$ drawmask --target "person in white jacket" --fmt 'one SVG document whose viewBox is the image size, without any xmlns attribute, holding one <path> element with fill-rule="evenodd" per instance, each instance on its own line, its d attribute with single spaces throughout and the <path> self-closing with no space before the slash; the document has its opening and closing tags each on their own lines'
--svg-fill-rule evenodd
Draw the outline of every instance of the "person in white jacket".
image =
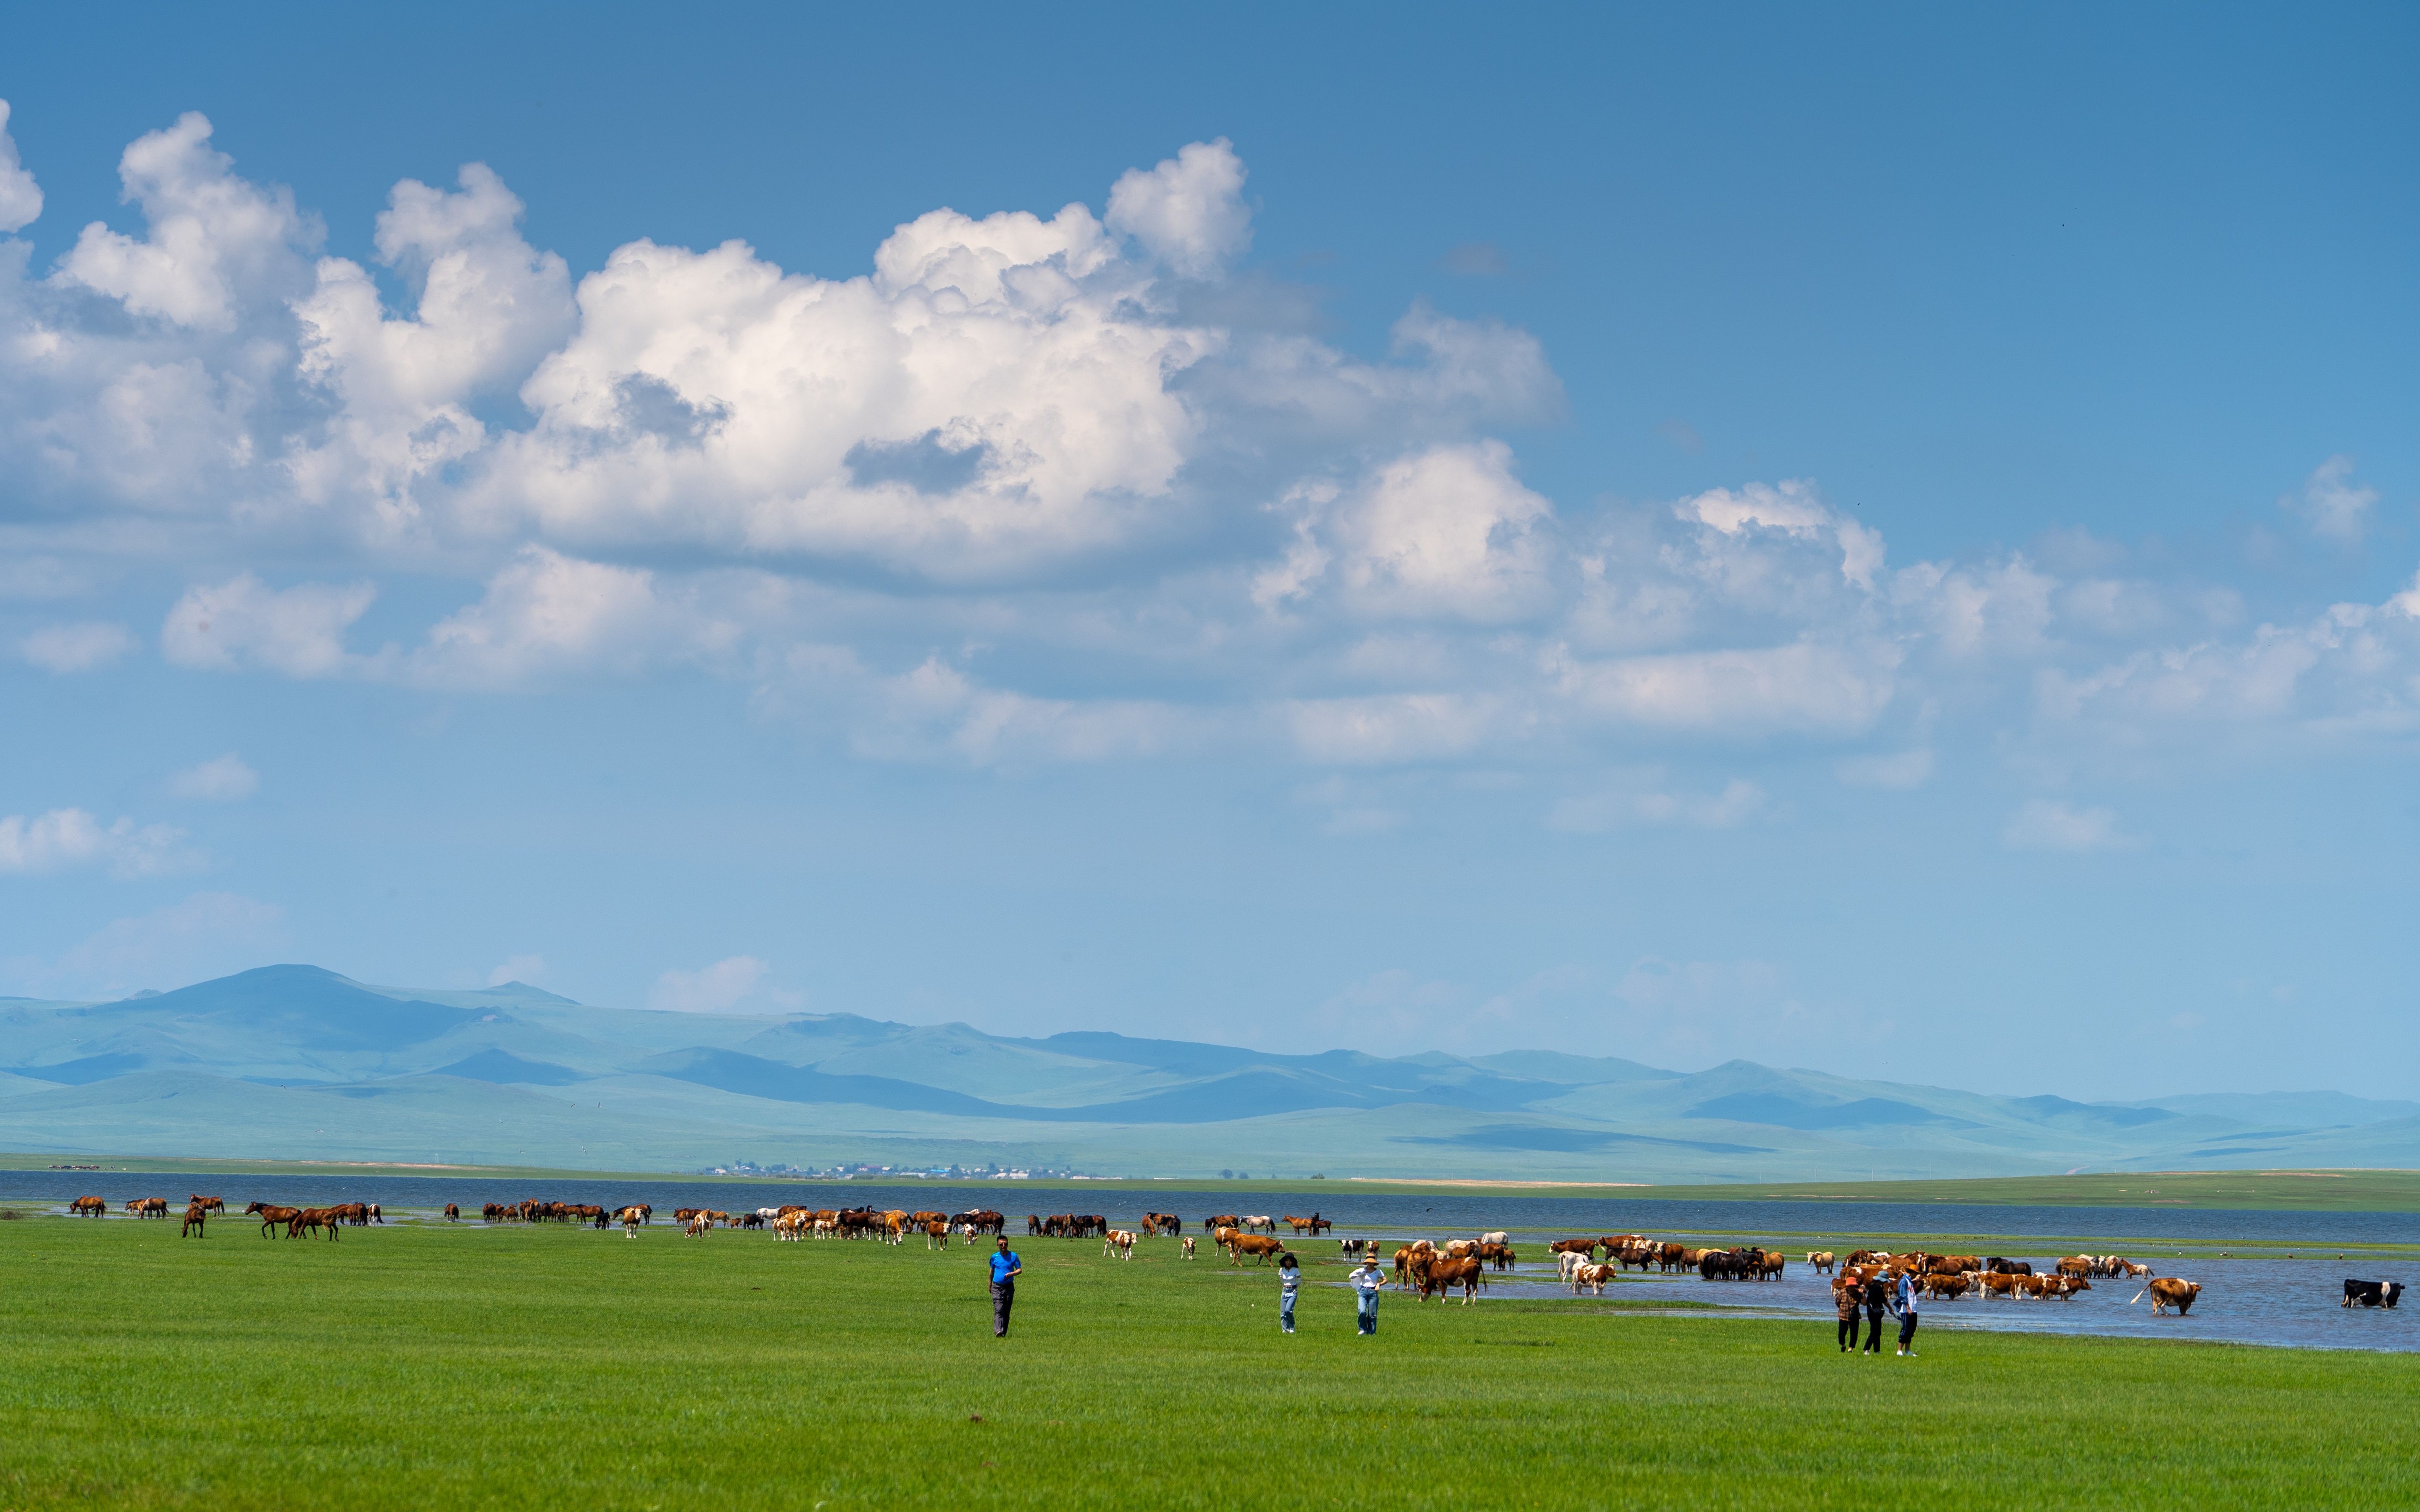
<svg viewBox="0 0 2420 1512">
<path fill-rule="evenodd" d="M 1295 1306 L 1302 1275 L 1298 1260 L 1292 1252 L 1281 1255 L 1280 1264 L 1280 1323 L 1282 1332 L 1290 1335 L 1295 1332 Z"/>
<path fill-rule="evenodd" d="M 1357 1332 L 1359 1335 L 1373 1335 L 1376 1333 L 1377 1308 L 1379 1290 L 1386 1283 L 1386 1277 L 1379 1269 L 1377 1259 L 1373 1257 L 1366 1259 L 1361 1267 L 1351 1273 L 1350 1282 L 1357 1294 Z"/>
</svg>

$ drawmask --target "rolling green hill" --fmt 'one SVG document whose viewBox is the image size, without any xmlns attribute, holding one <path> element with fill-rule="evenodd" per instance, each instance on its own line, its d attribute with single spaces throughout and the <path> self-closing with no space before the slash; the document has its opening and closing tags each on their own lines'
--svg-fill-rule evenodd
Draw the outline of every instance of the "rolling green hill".
<svg viewBox="0 0 2420 1512">
<path fill-rule="evenodd" d="M 1679 1182 L 1944 1179 L 2096 1170 L 2420 1166 L 2420 1105 L 2319 1093 L 2197 1095 L 2123 1104 L 2000 1097 L 1732 1062 L 1686 1075 L 1623 1060 L 1530 1050 L 1468 1059 L 1435 1054 L 1388 1059 L 1343 1050 L 1304 1057 L 1103 1033 L 1003 1039 L 959 1025 L 912 1026 L 844 1014 L 769 1018 L 595 1008 L 517 983 L 472 992 L 375 987 L 309 965 L 280 965 L 114 1003 L 0 1002 L 0 1148 L 35 1151 L 531 1165 L 614 1169 L 693 1169 L 716 1164 L 1047 1166 L 1107 1174 L 1201 1177 L 1229 1168 L 1264 1173 Z"/>
</svg>

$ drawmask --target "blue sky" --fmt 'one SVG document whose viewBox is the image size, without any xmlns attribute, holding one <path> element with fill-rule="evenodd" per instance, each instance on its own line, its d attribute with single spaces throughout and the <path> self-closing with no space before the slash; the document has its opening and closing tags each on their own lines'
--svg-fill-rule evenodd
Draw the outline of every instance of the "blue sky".
<svg viewBox="0 0 2420 1512">
<path fill-rule="evenodd" d="M 2420 726 L 2416 21 L 2402 8 L 1680 13 L 1216 8 L 888 17 L 736 9 L 703 26 L 632 9 L 425 10 L 409 32 L 311 9 L 16 14 L 0 73 L 0 993 L 110 995 L 282 959 L 420 985 L 521 978 L 600 1004 L 854 1011 L 1037 1035 L 1075 1027 L 1378 1053 L 1547 1046 L 1692 1068 L 1733 1057 L 2008 1091 L 2094 1096 L 2313 1087 L 2410 1096 L 2414 735 Z"/>
</svg>

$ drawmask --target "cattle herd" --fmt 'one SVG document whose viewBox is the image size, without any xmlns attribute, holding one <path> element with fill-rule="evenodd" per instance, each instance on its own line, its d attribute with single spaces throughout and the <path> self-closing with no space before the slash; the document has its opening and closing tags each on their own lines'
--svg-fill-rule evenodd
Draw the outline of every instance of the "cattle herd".
<svg viewBox="0 0 2420 1512">
<path fill-rule="evenodd" d="M 2069 1300 L 2099 1279 L 2141 1279 L 2133 1303 L 2149 1297 L 2154 1313 L 2188 1314 L 2202 1290 L 2201 1283 L 2150 1275 L 2151 1267 L 2114 1255 L 2066 1256 L 2038 1271 L 2030 1261 L 2005 1257 L 1858 1249 L 1840 1260 L 1830 1251 L 1807 1251 L 1804 1261 L 1814 1274 L 1829 1276 L 1834 1297 L 1878 1280 L 1892 1288 L 1907 1275 L 1927 1301 Z M 1005 1233 L 1008 1220 L 1001 1212 L 810 1208 L 788 1204 L 737 1212 L 681 1207 L 672 1215 L 688 1236 L 703 1237 L 716 1228 L 771 1230 L 776 1240 L 861 1240 L 899 1244 L 917 1235 L 932 1249 Z M 1784 1253 L 1760 1246 L 1698 1247 L 1636 1233 L 1556 1240 L 1546 1245 L 1563 1288 L 1598 1295 L 1621 1273 L 1693 1273 L 1709 1282 L 1780 1280 L 1790 1263 Z M 1513 1272 L 1518 1258 L 1507 1233 L 1498 1231 L 1469 1238 L 1401 1243 L 1355 1237 L 1337 1241 L 1345 1257 L 1392 1258 L 1391 1281 L 1422 1300 L 1458 1290 L 1466 1305 L 1481 1293 L 1489 1273 Z M 1026 1215 L 1028 1237 L 1103 1241 L 1103 1256 L 1130 1259 L 1139 1242 L 1157 1237 L 1174 1239 L 1182 1260 L 1195 1258 L 1198 1245 L 1178 1214 L 1152 1211 L 1126 1227 L 1113 1227 L 1106 1214 Z M 1281 1222 L 1297 1241 L 1327 1234 L 1334 1223 L 1316 1212 L 1308 1216 L 1221 1213 L 1202 1220 L 1202 1233 L 1237 1267 L 1249 1257 L 1264 1265 L 1289 1253 L 1276 1233 Z M 602 1229 L 619 1224 L 630 1238 L 654 1220 L 647 1203 L 615 1207 L 527 1199 L 481 1206 L 484 1224 L 563 1224 Z M 258 1220 L 260 1236 L 340 1238 L 342 1228 L 385 1222 L 378 1203 L 294 1208 L 253 1201 L 242 1211 Z M 2403 1283 L 2345 1279 L 2343 1307 L 2397 1308 Z M 223 1198 L 194 1193 L 186 1200 L 180 1235 L 202 1237 L 209 1218 L 226 1211 Z M 173 1209 L 164 1196 L 127 1201 L 121 1211 L 138 1218 L 168 1218 Z M 102 1217 L 111 1206 L 103 1197 L 86 1195 L 68 1205 L 72 1215 Z M 459 1221 L 459 1205 L 446 1204 L 443 1219 Z"/>
</svg>

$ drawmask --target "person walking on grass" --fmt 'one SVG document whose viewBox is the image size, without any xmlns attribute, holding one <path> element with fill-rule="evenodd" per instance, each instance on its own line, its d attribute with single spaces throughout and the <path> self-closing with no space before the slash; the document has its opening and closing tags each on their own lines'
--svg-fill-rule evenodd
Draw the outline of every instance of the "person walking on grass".
<svg viewBox="0 0 2420 1512">
<path fill-rule="evenodd" d="M 1374 1335 L 1377 1331 L 1377 1307 L 1379 1292 L 1386 1281 L 1375 1256 L 1365 1258 L 1361 1267 L 1351 1273 L 1349 1281 L 1356 1292 L 1357 1332 L 1358 1335 Z"/>
<path fill-rule="evenodd" d="M 1906 1272 L 1900 1275 L 1897 1288 L 1897 1308 L 1900 1320 L 1898 1353 L 1901 1357 L 1915 1356 L 1913 1342 L 1918 1324 L 1918 1290 L 1914 1272 Z"/>
<path fill-rule="evenodd" d="M 1881 1276 L 1872 1276 L 1866 1281 L 1863 1290 L 1867 1314 L 1868 1338 L 1864 1352 L 1879 1353 L 1880 1342 L 1883 1335 L 1883 1320 L 1889 1305 L 1889 1293 Z"/>
<path fill-rule="evenodd" d="M 1861 1288 L 1854 1284 L 1843 1284 L 1836 1287 L 1836 1309 L 1838 1317 L 1838 1333 L 1839 1352 L 1858 1352 L 1860 1309 L 1862 1303 Z"/>
<path fill-rule="evenodd" d="M 996 1337 L 1003 1337 L 1007 1335 L 1014 1300 L 1016 1277 L 1022 1273 L 1021 1257 L 1010 1249 L 1008 1239 L 1004 1235 L 997 1239 L 995 1254 L 989 1257 L 990 1289 L 993 1306 Z"/>
<path fill-rule="evenodd" d="M 1280 1263 L 1280 1323 L 1283 1334 L 1292 1335 L 1295 1333 L 1295 1319 L 1296 1300 L 1301 1279 L 1301 1273 L 1296 1256 L 1287 1251 L 1281 1256 Z"/>
</svg>

